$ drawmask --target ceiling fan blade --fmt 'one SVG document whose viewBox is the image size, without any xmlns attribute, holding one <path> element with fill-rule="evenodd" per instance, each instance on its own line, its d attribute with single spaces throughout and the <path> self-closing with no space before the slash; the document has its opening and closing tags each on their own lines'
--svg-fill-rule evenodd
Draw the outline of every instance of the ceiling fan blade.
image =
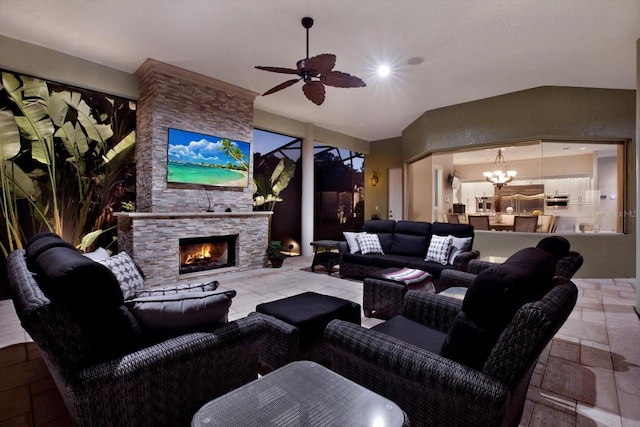
<svg viewBox="0 0 640 427">
<path fill-rule="evenodd" d="M 317 55 L 306 60 L 306 68 L 311 69 L 315 71 L 319 74 L 323 75 L 331 72 L 336 62 L 336 56 L 332 54 L 325 54 L 327 53 Z"/>
<path fill-rule="evenodd" d="M 320 81 L 324 84 L 335 87 L 345 88 L 360 87 L 364 87 L 366 86 L 365 82 L 361 79 L 355 76 L 350 75 L 350 74 L 338 71 L 332 71 L 331 73 L 325 74 L 320 77 Z"/>
<path fill-rule="evenodd" d="M 317 105 L 321 105 L 325 99 L 325 90 L 323 84 L 318 81 L 308 81 L 303 86 L 303 91 L 306 97 L 311 101 Z"/>
<path fill-rule="evenodd" d="M 298 70 L 296 69 L 292 69 L 280 67 L 259 66 L 255 66 L 256 69 L 273 72 L 287 74 L 298 74 Z"/>
<path fill-rule="evenodd" d="M 286 81 L 276 86 L 261 95 L 263 96 L 271 94 L 286 88 L 296 83 L 303 79 L 293 79 Z"/>
</svg>

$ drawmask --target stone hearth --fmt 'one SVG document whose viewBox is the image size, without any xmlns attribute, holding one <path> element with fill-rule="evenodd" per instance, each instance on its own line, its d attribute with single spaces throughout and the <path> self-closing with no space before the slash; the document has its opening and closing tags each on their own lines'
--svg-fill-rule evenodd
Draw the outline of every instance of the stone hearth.
<svg viewBox="0 0 640 427">
<path fill-rule="evenodd" d="M 192 213 L 117 213 L 119 230 L 119 247 L 131 255 L 144 273 L 146 286 L 155 286 L 188 283 L 203 280 L 207 276 L 218 276 L 225 273 L 265 267 L 266 260 L 266 247 L 269 212 L 219 213 L 196 212 Z M 180 260 L 179 247 L 179 239 L 229 235 L 237 235 L 235 266 L 193 273 L 180 274 L 179 269 Z"/>
</svg>

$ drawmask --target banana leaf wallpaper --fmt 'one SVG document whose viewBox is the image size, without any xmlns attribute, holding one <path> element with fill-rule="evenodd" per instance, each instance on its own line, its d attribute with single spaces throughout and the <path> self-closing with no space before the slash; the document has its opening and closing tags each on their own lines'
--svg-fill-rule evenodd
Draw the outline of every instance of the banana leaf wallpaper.
<svg viewBox="0 0 640 427">
<path fill-rule="evenodd" d="M 117 249 L 115 211 L 135 211 L 135 151 L 136 105 L 134 101 L 89 90 L 72 87 L 0 69 L 1 74 L 0 99 L 0 262 L 4 274 L 6 256 L 12 251 L 23 247 L 31 236 L 41 231 L 52 231 L 84 250 L 91 249 L 92 244 Z"/>
</svg>

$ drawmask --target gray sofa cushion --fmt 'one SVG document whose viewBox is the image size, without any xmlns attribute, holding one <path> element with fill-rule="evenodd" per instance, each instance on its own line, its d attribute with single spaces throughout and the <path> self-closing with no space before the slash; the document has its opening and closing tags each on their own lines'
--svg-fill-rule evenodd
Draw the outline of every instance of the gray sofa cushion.
<svg viewBox="0 0 640 427">
<path fill-rule="evenodd" d="M 154 296 L 159 296 L 180 294 L 187 293 L 198 293 L 214 291 L 218 288 L 219 282 L 215 280 L 207 283 L 197 283 L 177 285 L 165 287 L 147 288 L 136 294 L 136 298 Z"/>
<path fill-rule="evenodd" d="M 127 306 L 140 325 L 147 340 L 155 341 L 191 332 L 210 330 L 221 323 L 226 323 L 228 319 L 228 312 L 232 302 L 232 298 L 236 296 L 236 291 L 229 291 L 221 292 L 213 291 L 211 292 L 199 292 L 181 293 L 170 295 L 159 295 L 135 298 L 127 301 Z"/>
</svg>

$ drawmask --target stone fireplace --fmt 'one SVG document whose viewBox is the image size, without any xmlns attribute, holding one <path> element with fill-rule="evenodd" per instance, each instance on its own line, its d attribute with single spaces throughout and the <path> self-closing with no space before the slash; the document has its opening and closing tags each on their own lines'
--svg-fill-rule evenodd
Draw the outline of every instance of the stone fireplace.
<svg viewBox="0 0 640 427">
<path fill-rule="evenodd" d="M 267 261 L 265 251 L 268 241 L 268 224 L 270 212 L 252 212 L 252 186 L 236 188 L 167 183 L 168 128 L 172 128 L 248 142 L 253 142 L 253 103 L 256 93 L 154 60 L 148 59 L 135 73 L 140 83 L 140 96 L 137 106 L 136 164 L 137 172 L 136 191 L 136 213 L 117 213 L 119 248 L 129 253 L 145 274 L 147 287 L 207 280 L 204 276 L 209 275 L 217 276 L 234 271 L 265 267 Z M 204 238 L 216 240 L 226 239 L 234 235 L 235 242 L 227 241 L 227 261 L 210 269 L 189 268 L 181 261 L 180 244 L 186 241 L 198 241 Z M 248 182 L 252 182 L 253 156 L 251 152 Z M 203 198 L 211 199 L 211 206 L 203 207 Z M 205 263 L 200 258 L 196 264 Z"/>
</svg>

